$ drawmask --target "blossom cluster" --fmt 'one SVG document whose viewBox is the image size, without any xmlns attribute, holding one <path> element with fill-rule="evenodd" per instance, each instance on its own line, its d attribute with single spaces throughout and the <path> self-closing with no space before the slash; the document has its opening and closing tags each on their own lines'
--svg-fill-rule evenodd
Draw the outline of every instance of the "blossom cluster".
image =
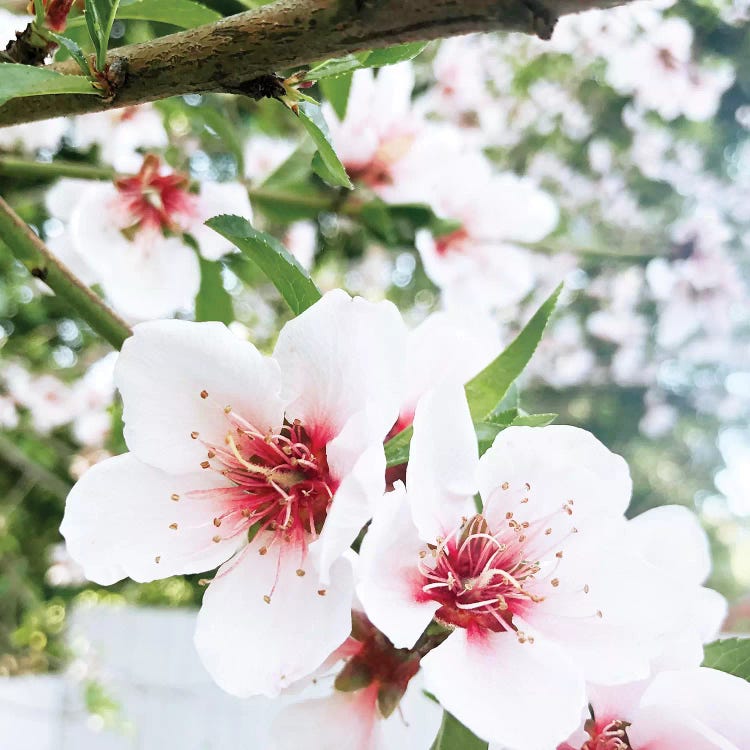
<svg viewBox="0 0 750 750">
<path fill-rule="evenodd" d="M 750 698 L 747 682 L 701 667 L 703 643 L 715 637 L 727 610 L 722 596 L 702 586 L 711 568 L 707 540 L 695 517 L 683 507 L 663 506 L 626 521 L 631 485 L 627 464 L 584 430 L 567 426 L 505 427 L 481 456 L 464 384 L 482 364 L 441 357 L 439 330 L 409 332 L 396 308 L 389 302 L 371 303 L 336 289 L 284 326 L 269 357 L 219 324 L 168 320 L 139 323 L 117 359 L 114 376 L 124 404 L 125 439 L 130 452 L 102 461 L 85 473 L 69 495 L 62 527 L 69 553 L 91 580 L 107 586 L 127 576 L 137 581 L 212 570 L 197 623 L 194 645 L 218 685 L 236 696 L 299 694 L 280 715 L 272 732 L 276 748 L 349 746 L 359 748 L 430 747 L 441 723 L 438 704 L 493 747 L 520 750 L 589 749 L 670 750 L 677 747 L 745 748 L 750 729 L 739 707 Z M 387 467 L 384 441 L 412 428 L 408 463 L 397 475 Z M 310 738 L 307 717 L 315 717 L 317 732 Z"/>
</svg>

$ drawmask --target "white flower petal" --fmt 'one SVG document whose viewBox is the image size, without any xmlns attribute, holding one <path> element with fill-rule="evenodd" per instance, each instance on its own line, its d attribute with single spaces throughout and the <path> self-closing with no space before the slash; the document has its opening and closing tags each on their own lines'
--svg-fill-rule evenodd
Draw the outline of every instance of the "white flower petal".
<svg viewBox="0 0 750 750">
<path fill-rule="evenodd" d="M 695 514 L 682 506 L 671 505 L 653 508 L 632 519 L 628 524 L 629 545 L 651 563 L 679 581 L 686 583 L 702 584 L 709 575 L 711 568 L 710 548 L 707 536 Z"/>
<path fill-rule="evenodd" d="M 126 577 L 143 582 L 182 573 L 196 573 L 212 569 L 229 558 L 242 540 L 212 541 L 217 531 L 212 520 L 221 514 L 224 504 L 217 497 L 190 497 L 190 491 L 207 490 L 228 485 L 222 476 L 209 472 L 173 476 L 144 464 L 130 453 L 106 459 L 89 469 L 69 493 L 61 528 L 70 556 L 82 566 L 87 578 L 103 585 L 108 585 Z"/>
<path fill-rule="evenodd" d="M 424 694 L 422 675 L 420 671 L 410 682 L 397 710 L 392 713 L 385 721 L 381 721 L 376 729 L 377 735 L 377 750 L 393 750 L 404 748 L 411 750 L 428 750 L 435 739 L 442 721 L 442 711 L 440 706 Z"/>
<path fill-rule="evenodd" d="M 426 689 L 434 694 L 445 708 L 481 738 L 509 747 L 531 750 L 548 750 L 569 735 L 578 725 L 586 700 L 584 683 L 575 665 L 554 647 L 540 642 L 520 644 L 514 635 L 505 633 L 471 636 L 463 628 L 453 632 L 445 642 L 422 658 Z"/>
<path fill-rule="evenodd" d="M 611 452 L 590 433 L 576 427 L 552 425 L 545 427 L 509 427 L 502 431 L 480 461 L 478 475 L 479 489 L 490 525 L 504 518 L 506 512 L 521 510 L 524 520 L 533 521 L 557 511 L 566 503 L 573 499 L 576 519 L 592 515 L 619 516 L 626 509 L 630 499 L 632 484 L 627 465 L 621 457 Z M 527 497 L 529 502 L 521 503 Z"/>
<path fill-rule="evenodd" d="M 340 433 L 326 447 L 329 468 L 333 476 L 341 479 L 328 512 L 319 540 L 315 542 L 320 554 L 320 571 L 323 583 L 327 583 L 330 565 L 348 549 L 366 523 L 372 517 L 373 509 L 382 497 L 385 490 L 385 472 L 386 464 L 379 415 L 371 407 L 352 417 Z"/>
<path fill-rule="evenodd" d="M 635 749 L 659 750 L 742 750 L 740 746 L 735 746 L 689 715 L 660 706 L 643 709 L 639 712 L 634 723 L 627 729 L 629 740 Z"/>
<path fill-rule="evenodd" d="M 124 344 L 115 369 L 115 382 L 122 395 L 124 405 L 125 437 L 129 447 L 141 460 L 171 473 L 195 471 L 206 457 L 206 443 L 222 446 L 229 425 L 224 410 L 227 406 L 262 432 L 280 427 L 283 419 L 283 405 L 279 397 L 280 377 L 278 366 L 274 361 L 261 355 L 252 344 L 239 340 L 222 323 L 199 323 L 169 320 L 144 323 L 135 327 L 134 334 Z M 199 432 L 199 439 L 190 439 L 193 431 Z"/>
<path fill-rule="evenodd" d="M 352 692 L 335 691 L 330 696 L 302 701 L 287 708 L 280 713 L 272 726 L 271 750 L 341 750 L 345 747 L 360 750 L 376 750 L 375 726 L 378 721 L 375 708 L 376 695 L 372 689 Z"/>
<path fill-rule="evenodd" d="M 418 404 L 414 419 L 414 434 L 411 442 L 407 472 L 407 485 L 413 518 L 422 539 L 433 542 L 439 536 L 444 536 L 458 526 L 463 516 L 472 516 L 475 511 L 473 496 L 476 491 L 476 473 L 478 462 L 478 445 L 463 387 L 457 384 L 445 383 L 424 396 Z"/>
<path fill-rule="evenodd" d="M 402 484 L 398 483 L 392 492 L 387 493 L 381 500 L 360 549 L 357 594 L 370 621 L 390 639 L 396 648 L 411 648 L 429 624 L 440 603 L 432 600 L 422 600 L 421 579 L 418 569 L 419 553 L 424 547 L 411 518 L 407 497 Z"/>
<path fill-rule="evenodd" d="M 150 237 L 146 245 L 113 241 L 107 252 L 99 252 L 109 262 L 105 271 L 98 271 L 99 279 L 106 295 L 115 309 L 130 320 L 142 321 L 166 317 L 180 310 L 192 310 L 200 285 L 200 271 L 198 261 L 193 250 L 176 237 L 166 237 L 156 234 Z"/>
<path fill-rule="evenodd" d="M 351 561 L 342 557 L 332 565 L 330 573 L 331 583 L 322 595 L 312 549 L 304 563 L 305 576 L 296 574 L 302 563 L 296 550 L 274 543 L 263 556 L 258 550 L 273 537 L 260 534 L 238 557 L 224 565 L 206 591 L 198 618 L 195 641 L 201 659 L 214 680 L 226 691 L 240 697 L 262 694 L 272 697 L 277 696 L 281 690 L 314 671 L 350 635 L 353 586 Z"/>
<path fill-rule="evenodd" d="M 499 353 L 500 342 L 495 325 L 486 320 L 463 320 L 443 312 L 436 312 L 427 317 L 419 326 L 409 332 L 406 353 L 406 372 L 405 391 L 401 407 L 401 415 L 412 419 L 418 399 L 429 390 L 445 381 L 464 383 L 480 371 Z"/>
<path fill-rule="evenodd" d="M 397 308 L 389 302 L 370 303 L 361 298 L 351 298 L 342 290 L 334 290 L 287 324 L 280 333 L 274 352 L 283 372 L 285 393 L 291 401 L 287 414 L 302 421 L 305 428 L 330 440 L 343 428 L 349 418 L 371 403 L 378 404 L 381 432 L 384 437 L 397 418 L 400 397 L 406 330 Z"/>
<path fill-rule="evenodd" d="M 750 748 L 750 722 L 747 717 L 750 704 L 750 683 L 738 677 L 714 669 L 700 668 L 659 673 L 644 694 L 641 705 L 660 709 L 672 708 L 695 720 L 727 740 L 739 750 Z"/>
</svg>

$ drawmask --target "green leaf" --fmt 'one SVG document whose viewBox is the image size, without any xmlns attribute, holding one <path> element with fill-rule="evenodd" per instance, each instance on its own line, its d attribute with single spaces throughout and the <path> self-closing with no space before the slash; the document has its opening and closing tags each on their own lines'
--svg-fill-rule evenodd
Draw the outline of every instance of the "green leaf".
<svg viewBox="0 0 750 750">
<path fill-rule="evenodd" d="M 430 750 L 487 750 L 488 744 L 477 737 L 467 728 L 462 725 L 459 721 L 446 711 L 444 711 L 442 724 L 437 737 Z"/>
<path fill-rule="evenodd" d="M 388 468 L 404 464 L 408 461 L 410 444 L 413 434 L 413 428 L 410 426 L 396 435 L 384 445 L 384 449 Z"/>
<path fill-rule="evenodd" d="M 349 74 L 363 66 L 360 58 L 354 55 L 348 55 L 342 58 L 336 58 L 325 61 L 310 69 L 305 75 L 303 80 L 312 81 L 316 81 L 331 77 L 336 77 Z"/>
<path fill-rule="evenodd" d="M 525 368 L 536 350 L 551 315 L 554 310 L 562 288 L 561 283 L 534 315 L 529 322 L 508 347 L 482 371 L 466 384 L 466 393 L 472 417 L 476 421 L 481 421 L 494 410 L 496 406 L 503 398 L 512 384 Z"/>
<path fill-rule="evenodd" d="M 296 316 L 320 299 L 321 294 L 305 270 L 280 242 L 270 235 L 256 230 L 243 217 L 223 215 L 207 220 L 206 225 L 223 236 L 241 250 L 245 257 L 253 261 L 276 287 Z"/>
<path fill-rule="evenodd" d="M 352 189 L 353 186 L 331 143 L 327 126 L 319 108 L 313 105 L 302 104 L 299 109 L 299 118 L 316 145 L 319 158 L 316 166 L 316 160 L 313 156 L 313 169 L 323 170 L 317 172 L 325 181 L 332 185 Z"/>
<path fill-rule="evenodd" d="M 129 0 L 122 0 L 116 16 L 118 19 L 131 20 L 143 20 L 163 23 L 187 29 L 206 24 L 212 23 L 222 18 L 221 14 L 193 0 Z"/>
<path fill-rule="evenodd" d="M 96 95 L 100 92 L 93 88 L 89 80 L 81 76 L 64 75 L 45 68 L 24 65 L 13 63 L 0 63 L 0 106 L 11 99 L 31 96 L 51 94 L 91 94 Z"/>
<path fill-rule="evenodd" d="M 382 67 L 410 60 L 420 54 L 427 47 L 427 42 L 415 42 L 405 44 L 397 45 L 382 49 L 375 50 L 368 55 L 363 62 L 363 66 L 368 67 Z"/>
<path fill-rule="evenodd" d="M 730 638 L 715 641 L 705 646 L 703 666 L 708 667 L 732 674 L 750 682 L 750 638 Z"/>
<path fill-rule="evenodd" d="M 393 46 L 383 49 L 327 60 L 311 68 L 306 74 L 303 80 L 316 81 L 350 74 L 357 69 L 366 68 L 382 67 L 409 60 L 417 56 L 426 46 L 427 42 L 417 42 Z"/>
<path fill-rule="evenodd" d="M 234 320 L 234 314 L 231 295 L 227 292 L 223 284 L 221 263 L 208 261 L 199 256 L 199 260 L 201 275 L 201 281 L 199 290 L 195 300 L 195 316 L 197 321 L 218 321 L 228 324 Z"/>
<path fill-rule="evenodd" d="M 108 47 L 111 31 L 119 5 L 119 0 L 87 0 L 85 7 L 85 18 L 90 37 L 96 51 L 96 60 L 97 70 L 102 71 L 105 66 Z"/>
<path fill-rule="evenodd" d="M 83 51 L 76 41 L 68 37 L 49 31 L 47 33 L 61 46 L 65 48 L 78 65 L 84 76 L 89 77 L 90 73 L 89 66 Z"/>
<path fill-rule="evenodd" d="M 348 100 L 353 78 L 352 74 L 348 73 L 335 77 L 331 77 L 323 78 L 319 83 L 320 88 L 325 98 L 331 105 L 339 119 L 343 120 L 346 115 Z"/>
</svg>

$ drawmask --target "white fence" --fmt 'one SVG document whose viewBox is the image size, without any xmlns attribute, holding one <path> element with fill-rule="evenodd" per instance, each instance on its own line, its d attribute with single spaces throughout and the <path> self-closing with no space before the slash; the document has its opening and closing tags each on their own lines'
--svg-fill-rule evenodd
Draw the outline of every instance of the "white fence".
<svg viewBox="0 0 750 750">
<path fill-rule="evenodd" d="M 235 750 L 265 750 L 268 728 L 281 703 L 264 699 L 239 700 L 228 695 L 214 685 L 200 663 L 191 642 L 196 614 L 188 611 L 135 608 L 94 607 L 75 612 L 68 641 L 82 657 L 66 674 L 33 676 L 0 679 L 0 750 Z M 103 724 L 101 717 L 88 713 L 84 699 L 84 684 L 92 675 L 119 707 L 116 719 Z"/>
</svg>

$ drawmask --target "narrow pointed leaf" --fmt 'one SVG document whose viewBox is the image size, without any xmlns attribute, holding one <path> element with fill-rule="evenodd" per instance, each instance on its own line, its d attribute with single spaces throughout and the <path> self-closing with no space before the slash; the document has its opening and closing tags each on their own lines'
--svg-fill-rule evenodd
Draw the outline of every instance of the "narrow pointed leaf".
<svg viewBox="0 0 750 750">
<path fill-rule="evenodd" d="M 516 338 L 503 352 L 475 377 L 466 384 L 466 393 L 473 420 L 480 421 L 490 414 L 502 400 L 512 384 L 525 368 L 536 350 L 551 315 L 554 310 L 562 288 L 562 283 L 543 304 Z"/>
<path fill-rule="evenodd" d="M 238 216 L 222 215 L 208 220 L 205 224 L 234 244 L 242 253 L 244 257 L 255 263 L 276 287 L 296 316 L 320 299 L 321 294 L 308 274 L 299 263 L 276 238 L 253 228 L 248 221 Z"/>
<path fill-rule="evenodd" d="M 318 161 L 313 157 L 313 169 L 318 168 L 318 173 L 325 181 L 334 186 L 352 189 L 352 184 L 343 165 L 336 154 L 331 142 L 327 126 L 319 108 L 313 105 L 303 104 L 299 110 L 299 118 L 317 147 Z"/>
</svg>

